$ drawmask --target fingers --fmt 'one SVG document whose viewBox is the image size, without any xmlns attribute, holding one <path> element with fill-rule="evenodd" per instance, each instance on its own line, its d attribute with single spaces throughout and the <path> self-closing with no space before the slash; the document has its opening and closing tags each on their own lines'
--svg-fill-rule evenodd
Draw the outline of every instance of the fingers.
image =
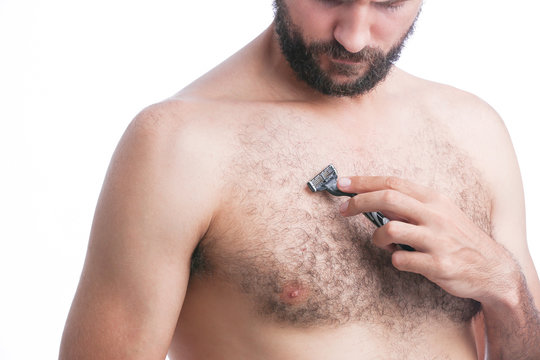
<svg viewBox="0 0 540 360">
<path fill-rule="evenodd" d="M 415 224 L 423 224 L 422 220 L 430 210 L 421 202 L 414 198 L 395 190 L 380 190 L 356 195 L 341 206 L 340 211 L 343 216 L 351 216 L 366 212 L 380 211 L 391 220 L 399 220 Z"/>
<path fill-rule="evenodd" d="M 433 271 L 437 268 L 434 259 L 431 248 L 436 245 L 433 238 L 429 233 L 427 228 L 396 221 L 391 221 L 375 231 L 372 239 L 373 245 L 392 252 L 392 263 L 395 268 L 401 271 L 411 272 L 420 274 L 431 280 L 434 274 Z M 416 251 L 411 251 L 399 250 L 395 244 L 405 244 L 414 247 Z"/>
<path fill-rule="evenodd" d="M 434 282 L 437 277 L 439 246 L 444 245 L 436 241 L 441 238 L 439 234 L 440 224 L 447 224 L 448 214 L 452 215 L 454 210 L 447 204 L 453 204 L 450 199 L 432 189 L 400 178 L 379 176 L 355 176 L 338 179 L 338 187 L 341 191 L 358 194 L 341 206 L 340 211 L 344 216 L 351 216 L 366 212 L 379 211 L 392 221 L 374 231 L 372 240 L 374 245 L 392 252 L 392 263 L 398 270 L 421 274 Z M 397 249 L 396 244 L 402 244 L 410 246 L 417 251 L 405 251 Z"/>
<path fill-rule="evenodd" d="M 390 222 L 376 230 L 373 235 L 372 242 L 375 246 L 391 251 L 395 249 L 394 244 L 404 244 L 413 247 L 416 251 L 425 252 L 430 252 L 433 245 L 433 237 L 429 235 L 429 230 L 422 226 L 418 226 L 398 221 L 390 221 Z"/>
<path fill-rule="evenodd" d="M 338 180 L 338 188 L 343 191 L 350 193 L 356 193 L 358 194 L 386 190 L 392 190 L 397 191 L 414 198 L 422 202 L 427 202 L 434 197 L 434 190 L 428 187 L 411 182 L 407 180 L 391 176 L 354 176 L 350 177 L 340 177 Z"/>
<path fill-rule="evenodd" d="M 424 275 L 426 278 L 431 279 L 432 277 L 432 271 L 435 266 L 433 258 L 428 254 L 416 251 L 415 252 L 403 251 L 395 251 L 392 255 L 392 263 L 395 268 L 401 271 L 411 272 Z"/>
</svg>

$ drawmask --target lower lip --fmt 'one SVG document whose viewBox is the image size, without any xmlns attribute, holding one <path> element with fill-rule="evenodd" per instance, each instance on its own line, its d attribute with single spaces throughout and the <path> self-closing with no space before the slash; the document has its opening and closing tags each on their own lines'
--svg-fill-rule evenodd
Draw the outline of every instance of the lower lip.
<svg viewBox="0 0 540 360">
<path fill-rule="evenodd" d="M 339 59 L 331 58 L 332 61 L 338 63 L 354 65 L 359 65 L 363 63 L 361 62 L 360 62 L 349 60 Z"/>
</svg>

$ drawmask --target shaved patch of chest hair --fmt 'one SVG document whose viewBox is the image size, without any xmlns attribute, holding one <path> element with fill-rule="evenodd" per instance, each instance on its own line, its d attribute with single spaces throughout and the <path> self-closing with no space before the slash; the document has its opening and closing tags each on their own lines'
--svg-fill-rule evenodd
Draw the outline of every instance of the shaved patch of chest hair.
<svg viewBox="0 0 540 360">
<path fill-rule="evenodd" d="M 411 326 L 426 321 L 447 321 L 460 324 L 467 322 L 479 311 L 479 303 L 473 300 L 454 297 L 421 275 L 398 271 L 392 266 L 390 254 L 372 245 L 370 240 L 375 227 L 362 216 L 343 218 L 336 209 L 343 200 L 324 194 L 310 194 L 304 191 L 306 182 L 328 163 L 344 164 L 343 174 L 400 176 L 434 188 L 450 196 L 463 211 L 485 232 L 490 233 L 490 197 L 482 185 L 482 179 L 469 157 L 429 121 L 405 143 L 381 146 L 370 144 L 351 149 L 325 144 L 305 130 L 313 124 L 301 117 L 278 117 L 264 113 L 244 124 L 238 133 L 236 160 L 231 168 L 230 198 L 226 212 L 216 218 L 214 230 L 199 244 L 192 258 L 192 276 L 215 276 L 237 285 L 238 289 L 250 297 L 259 316 L 295 326 L 341 325 L 354 321 L 365 321 L 393 327 L 397 324 Z M 283 290 L 294 283 L 306 292 L 305 301 L 290 303 L 283 300 Z"/>
</svg>

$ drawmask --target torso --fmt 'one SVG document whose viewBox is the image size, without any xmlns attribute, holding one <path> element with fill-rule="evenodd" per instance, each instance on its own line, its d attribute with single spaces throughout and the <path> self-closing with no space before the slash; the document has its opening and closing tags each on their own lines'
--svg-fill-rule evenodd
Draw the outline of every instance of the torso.
<svg viewBox="0 0 540 360">
<path fill-rule="evenodd" d="M 223 203 L 208 232 L 194 253 L 190 283 L 171 350 L 171 357 L 181 359 L 410 359 L 461 359 L 476 358 L 470 328 L 470 320 L 478 310 L 478 303 L 471 300 L 455 298 L 419 275 L 397 271 L 390 262 L 390 254 L 373 246 L 369 240 L 375 228 L 365 217 L 343 218 L 336 209 L 343 200 L 324 193 L 311 193 L 305 183 L 329 164 L 333 164 L 341 175 L 395 175 L 432 187 L 449 196 L 485 231 L 489 232 L 490 195 L 473 160 L 439 120 L 420 108 L 412 111 L 404 105 L 374 110 L 378 117 L 375 121 L 369 114 L 352 114 L 349 124 L 359 123 L 363 126 L 349 127 L 329 114 L 301 105 L 273 103 L 242 104 L 216 102 L 213 113 L 227 114 L 220 122 L 229 141 L 223 156 L 226 160 L 222 167 L 228 169 L 215 180 L 223 183 Z"/>
<path fill-rule="evenodd" d="M 418 79 L 397 70 L 363 103 L 352 102 L 331 106 L 323 101 L 299 99 L 270 74 L 267 47 L 273 32 L 268 31 L 245 49 L 179 94 L 178 99 L 183 105 L 177 114 L 184 114 L 215 154 L 212 159 L 219 188 L 220 204 L 213 214 L 208 230 L 193 253 L 189 284 L 169 353 L 171 360 L 212 359 L 349 360 L 356 359 L 390 360 L 417 359 L 476 359 L 476 350 L 470 322 L 480 306 L 475 301 L 453 297 L 420 275 L 398 271 L 391 265 L 389 253 L 373 246 L 369 240 L 376 227 L 362 216 L 343 218 L 337 208 L 344 200 L 325 193 L 310 193 L 306 183 L 329 164 L 333 164 L 341 175 L 395 175 L 436 189 L 450 197 L 486 232 L 490 232 L 491 196 L 475 153 L 475 141 L 469 130 L 470 97 L 452 89 Z"/>
</svg>

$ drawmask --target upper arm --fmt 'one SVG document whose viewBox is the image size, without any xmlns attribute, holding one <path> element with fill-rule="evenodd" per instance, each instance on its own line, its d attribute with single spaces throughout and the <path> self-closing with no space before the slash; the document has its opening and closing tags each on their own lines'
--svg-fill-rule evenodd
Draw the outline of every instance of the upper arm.
<svg viewBox="0 0 540 360">
<path fill-rule="evenodd" d="M 523 187 L 517 158 L 508 132 L 502 120 L 496 112 L 486 103 L 474 96 L 460 92 L 452 102 L 464 105 L 458 117 L 462 119 L 452 129 L 456 138 L 461 140 L 464 147 L 475 161 L 481 171 L 491 197 L 491 235 L 493 239 L 505 247 L 519 264 L 527 281 L 528 288 L 535 301 L 536 307 L 540 309 L 540 284 L 537 273 L 528 250 L 526 234 L 525 205 Z M 479 358 L 484 358 L 485 344 L 485 327 L 483 313 L 473 319 L 473 327 Z"/>
<path fill-rule="evenodd" d="M 214 204 L 210 172 L 212 168 L 211 158 L 196 128 L 175 118 L 174 114 L 158 105 L 144 111 L 131 123 L 121 140 L 111 161 L 98 203 L 93 224 L 84 268 L 63 336 L 60 357 L 67 359 L 113 358 L 118 359 L 165 358 L 176 324 L 188 283 L 191 254 L 209 225 Z"/>
<path fill-rule="evenodd" d="M 528 288 L 535 301 L 537 308 L 540 308 L 540 282 L 528 249 L 526 233 L 525 204 L 523 187 L 517 158 L 509 134 L 503 122 L 491 107 L 484 106 L 479 115 L 484 126 L 484 137 L 487 143 L 479 153 L 484 159 L 485 171 L 491 188 L 492 196 L 491 222 L 493 238 L 511 252 L 521 267 L 527 281 Z"/>
</svg>

